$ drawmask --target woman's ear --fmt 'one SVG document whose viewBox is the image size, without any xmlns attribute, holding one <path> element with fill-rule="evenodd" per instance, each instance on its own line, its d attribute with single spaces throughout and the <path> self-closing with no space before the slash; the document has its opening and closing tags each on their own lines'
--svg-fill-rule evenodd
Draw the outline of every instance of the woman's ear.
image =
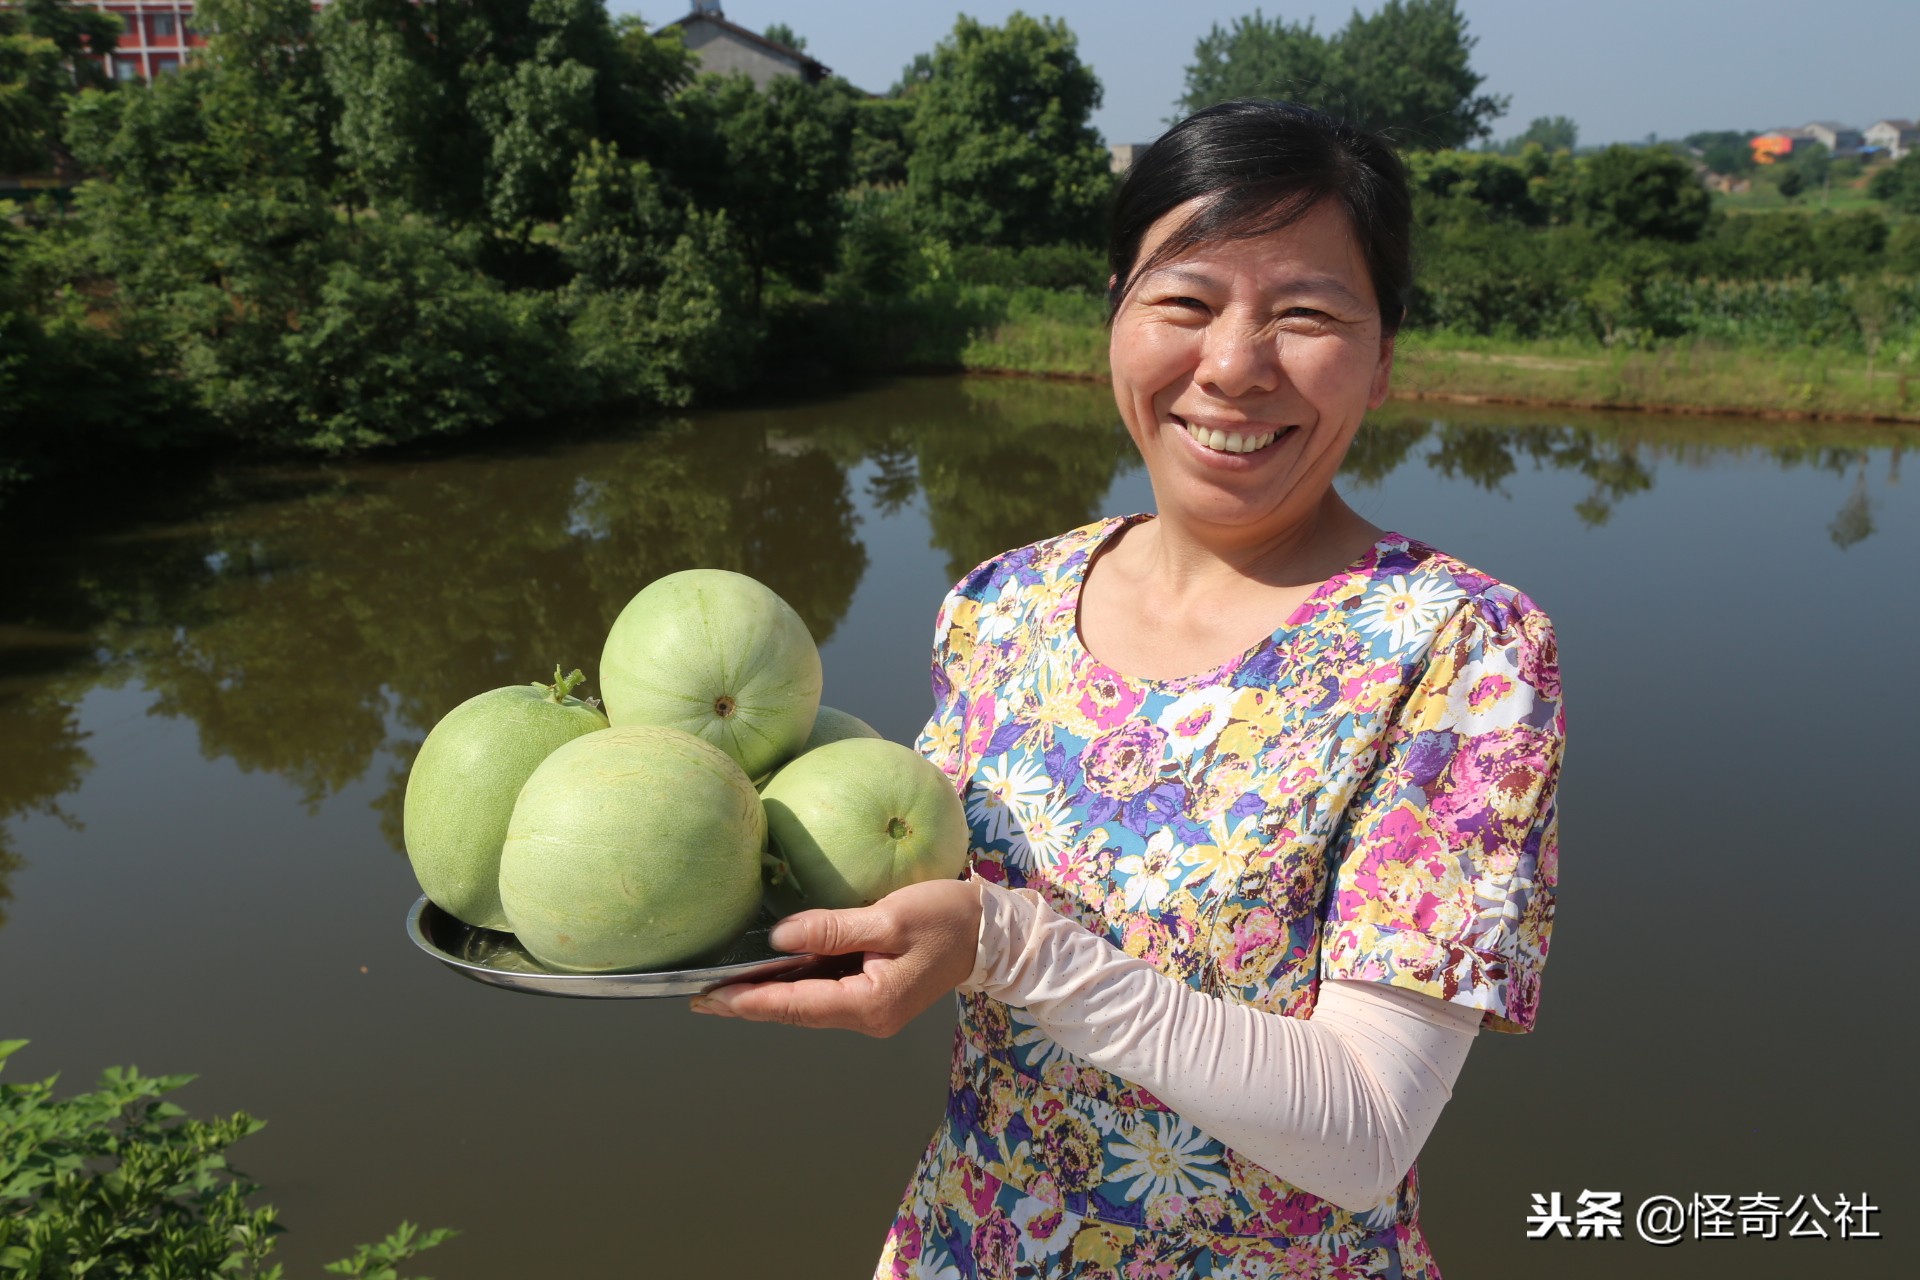
<svg viewBox="0 0 1920 1280">
<path fill-rule="evenodd" d="M 1389 397 L 1392 368 L 1397 334 L 1382 334 L 1378 358 L 1371 382 L 1367 404 L 1369 411 L 1379 409 Z"/>
</svg>

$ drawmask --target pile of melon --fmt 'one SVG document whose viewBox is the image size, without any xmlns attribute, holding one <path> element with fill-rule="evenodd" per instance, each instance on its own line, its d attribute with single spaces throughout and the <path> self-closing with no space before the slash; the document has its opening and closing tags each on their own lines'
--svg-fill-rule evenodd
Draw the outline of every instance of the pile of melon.
<svg viewBox="0 0 1920 1280">
<path fill-rule="evenodd" d="M 544 966 L 563 972 L 636 972 L 699 965 L 720 957 L 766 912 L 865 906 L 910 883 L 961 874 L 969 844 L 964 814 L 951 780 L 911 748 L 884 740 L 860 719 L 821 705 L 823 674 L 819 653 L 801 617 L 770 589 L 744 574 L 692 569 L 658 579 L 625 606 L 607 637 L 598 674 L 604 707 L 573 695 L 583 673 L 481 693 L 450 711 L 427 735 L 408 778 L 403 819 L 406 850 L 422 889 L 438 907 L 473 927 L 509 931 Z"/>
</svg>

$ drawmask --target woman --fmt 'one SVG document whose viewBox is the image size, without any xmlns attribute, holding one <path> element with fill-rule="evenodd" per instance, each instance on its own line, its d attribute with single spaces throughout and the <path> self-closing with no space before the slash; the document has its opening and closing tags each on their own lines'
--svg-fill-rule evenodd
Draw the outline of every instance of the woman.
<svg viewBox="0 0 1920 1280">
<path fill-rule="evenodd" d="M 922 1158 L 884 1250 L 877 1276 L 1438 1277 L 1418 1223 L 1414 1162 L 1481 1026 L 1516 1033 L 1532 1028 L 1556 885 L 1555 793 L 1564 731 L 1550 622 L 1524 595 L 1423 544 L 1372 526 L 1340 500 L 1332 481 L 1365 412 L 1384 402 L 1408 285 L 1409 197 L 1400 163 L 1379 139 L 1288 104 L 1237 101 L 1197 113 L 1139 159 L 1117 194 L 1109 286 L 1112 379 L 1118 408 L 1150 474 L 1158 514 L 1109 519 L 994 558 L 961 581 L 942 603 L 935 640 L 935 712 L 920 745 L 961 787 L 974 842 L 968 879 L 911 886 L 864 910 L 798 913 L 778 928 L 778 947 L 864 955 L 862 972 L 844 979 L 729 987 L 695 1004 L 704 1012 L 890 1034 L 951 989 L 961 1007 L 947 1115 Z"/>
</svg>

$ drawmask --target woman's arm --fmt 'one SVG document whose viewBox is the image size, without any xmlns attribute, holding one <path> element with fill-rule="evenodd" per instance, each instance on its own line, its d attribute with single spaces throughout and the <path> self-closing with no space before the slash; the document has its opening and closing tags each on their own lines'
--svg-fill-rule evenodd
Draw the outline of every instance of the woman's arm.
<svg viewBox="0 0 1920 1280">
<path fill-rule="evenodd" d="M 1311 1020 L 1270 1014 L 1201 993 L 1165 975 L 1043 904 L 1037 893 L 973 880 L 912 884 L 866 909 L 800 912 L 777 925 L 771 941 L 784 950 L 862 956 L 862 970 L 847 977 L 729 985 L 692 1002 L 698 1012 L 888 1036 L 955 988 L 978 990 L 1023 1008 L 1068 1050 L 1150 1092 L 1204 1131 L 1273 1173 L 1346 1209 L 1370 1208 L 1397 1186 L 1445 1104 L 1481 1018 L 1480 1011 L 1373 982 L 1324 982 Z"/>
<path fill-rule="evenodd" d="M 1384 984 L 1360 981 L 1324 982 L 1311 1020 L 1271 1014 L 1202 993 L 1161 973 L 1048 907 L 1038 893 L 980 882 L 982 911 L 975 967 L 960 989 L 979 991 L 1023 1010 L 1070 1052 L 1144 1089 L 1204 1131 L 1271 1172 L 1345 1209 L 1363 1211 L 1392 1194 L 1432 1130 L 1481 1023 L 1481 1011 Z"/>
</svg>

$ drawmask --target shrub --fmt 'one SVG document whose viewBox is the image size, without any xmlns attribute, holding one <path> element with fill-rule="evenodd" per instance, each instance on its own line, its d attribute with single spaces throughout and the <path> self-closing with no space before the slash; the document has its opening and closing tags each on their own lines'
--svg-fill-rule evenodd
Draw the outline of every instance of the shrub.
<svg viewBox="0 0 1920 1280">
<path fill-rule="evenodd" d="M 0 1086 L 0 1272 L 30 1280 L 72 1276 L 153 1280 L 221 1275 L 246 1280 L 280 1280 L 282 1267 L 268 1262 L 280 1229 L 274 1208 L 247 1203 L 259 1188 L 228 1166 L 226 1148 L 264 1126 L 244 1113 L 209 1121 L 194 1120 L 164 1097 L 188 1082 L 191 1076 L 144 1077 L 131 1068 L 108 1068 L 94 1092 L 56 1100 L 53 1080 Z M 333 1273 L 379 1280 L 400 1280 L 394 1267 L 454 1234 L 442 1228 L 421 1235 L 404 1222 L 392 1236 L 326 1268 Z M 16 1040 L 0 1042 L 0 1065 L 27 1043 Z"/>
</svg>

